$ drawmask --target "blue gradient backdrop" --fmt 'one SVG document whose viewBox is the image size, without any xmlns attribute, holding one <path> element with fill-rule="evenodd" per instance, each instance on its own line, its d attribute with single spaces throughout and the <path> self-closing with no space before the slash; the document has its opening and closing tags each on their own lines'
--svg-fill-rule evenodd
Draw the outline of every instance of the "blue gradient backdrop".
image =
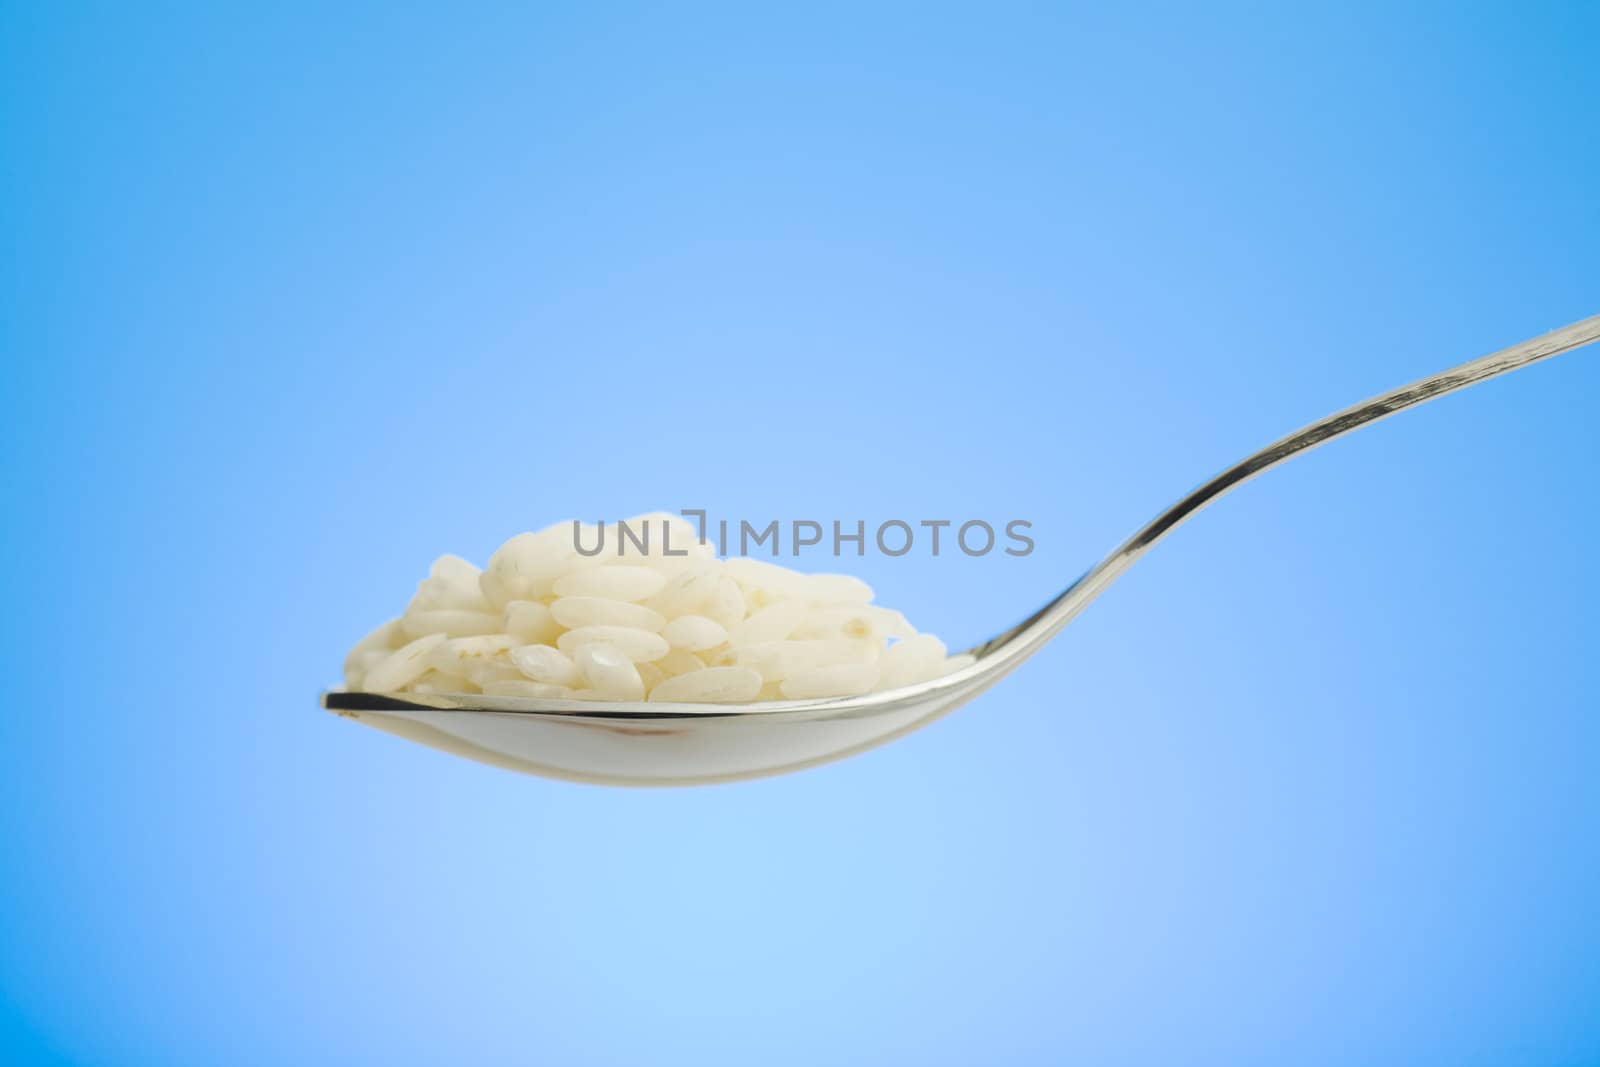
<svg viewBox="0 0 1600 1067">
<path fill-rule="evenodd" d="M 1180 491 L 1277 434 L 1368 394 L 1600 310 L 1600 9 L 1593 4 L 1104 12 L 1050 5 L 355 7 L 6 4 L 0 19 L 6 690 L 0 742 L 0 1061 L 29 1064 L 1589 1064 L 1600 1062 L 1600 726 L 1596 637 L 1600 355 L 1571 356 L 1386 424 L 1258 481 L 1178 533 L 1024 669 L 976 705 L 884 751 L 777 781 L 684 791 L 618 791 L 526 779 L 413 747 L 316 710 L 348 644 L 401 605 L 433 555 L 484 558 L 505 535 L 560 519 L 699 506 L 730 517 L 1029 518 L 1038 538 L 1032 558 L 848 560 L 891 603 L 956 644 L 980 639 L 1027 613 Z"/>
</svg>

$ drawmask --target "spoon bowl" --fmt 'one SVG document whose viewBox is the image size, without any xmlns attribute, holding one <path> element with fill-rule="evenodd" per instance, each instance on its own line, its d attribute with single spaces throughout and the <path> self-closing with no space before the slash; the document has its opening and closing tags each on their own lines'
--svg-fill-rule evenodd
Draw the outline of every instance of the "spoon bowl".
<svg viewBox="0 0 1600 1067">
<path fill-rule="evenodd" d="M 980 661 L 929 684 L 855 697 L 745 705 L 539 701 L 510 697 L 330 692 L 323 697 L 325 708 L 399 736 L 484 763 L 546 777 L 608 785 L 692 785 L 754 778 L 803 769 L 860 752 L 912 731 L 972 699 L 1001 676 Z"/>
<path fill-rule="evenodd" d="M 1600 340 L 1599 315 L 1382 394 L 1311 424 L 1226 469 L 1164 511 L 1027 620 L 970 651 L 975 661 L 951 674 L 915 686 L 852 697 L 743 705 L 596 702 L 486 696 L 327 692 L 321 700 L 326 709 L 390 733 L 480 762 L 546 777 L 610 785 L 686 785 L 733 781 L 799 770 L 852 755 L 907 734 L 978 696 L 1047 642 L 1157 542 L 1216 499 L 1268 469 L 1328 441 L 1435 398 Z"/>
</svg>

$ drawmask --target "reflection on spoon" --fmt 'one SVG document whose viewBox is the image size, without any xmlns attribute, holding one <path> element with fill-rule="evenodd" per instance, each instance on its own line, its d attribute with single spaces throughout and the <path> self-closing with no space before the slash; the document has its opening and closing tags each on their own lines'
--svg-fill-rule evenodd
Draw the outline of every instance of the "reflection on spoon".
<svg viewBox="0 0 1600 1067">
<path fill-rule="evenodd" d="M 976 661 L 960 671 L 914 686 L 853 697 L 753 704 L 744 706 L 542 700 L 509 697 L 331 692 L 323 695 L 323 707 L 382 730 L 481 762 L 547 777 L 617 785 L 677 785 L 733 781 L 801 769 L 848 756 L 902 736 L 973 699 L 1041 647 L 1158 541 L 1210 503 L 1257 474 L 1330 440 L 1424 402 L 1600 340 L 1599 315 L 1391 391 L 1313 423 L 1226 469 L 1159 515 L 1027 620 L 970 650 Z"/>
</svg>

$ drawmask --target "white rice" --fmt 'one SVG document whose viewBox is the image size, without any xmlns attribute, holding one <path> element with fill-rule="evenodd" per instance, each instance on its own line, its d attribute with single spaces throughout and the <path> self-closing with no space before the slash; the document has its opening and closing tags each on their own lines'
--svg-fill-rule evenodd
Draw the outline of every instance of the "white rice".
<svg viewBox="0 0 1600 1067">
<path fill-rule="evenodd" d="M 938 638 L 929 634 L 921 634 L 895 642 L 881 657 L 878 687 L 884 689 L 895 688 L 937 675 L 947 658 L 946 648 Z"/>
<path fill-rule="evenodd" d="M 423 675 L 427 670 L 426 657 L 429 652 L 447 639 L 441 632 L 418 638 L 402 646 L 367 672 L 365 682 L 372 691 L 389 691 L 401 689 Z"/>
<path fill-rule="evenodd" d="M 749 557 L 719 560 L 709 546 L 694 541 L 694 529 L 677 517 L 655 514 L 627 521 L 637 540 L 648 534 L 648 552 L 619 539 L 615 526 L 580 528 L 581 545 L 605 547 L 592 557 L 576 551 L 570 522 L 511 538 L 494 553 L 484 571 L 456 555 L 436 559 L 402 616 L 373 630 L 353 647 L 343 664 L 347 688 L 375 692 L 458 693 L 534 698 L 724 704 L 850 696 L 913 685 L 967 666 L 972 656 L 950 656 L 938 637 L 918 633 L 900 613 L 874 604 L 871 587 L 851 575 L 805 574 Z"/>
<path fill-rule="evenodd" d="M 638 602 L 659 593 L 668 580 L 668 576 L 660 571 L 647 566 L 615 565 L 573 572 L 558 579 L 552 585 L 553 594 L 559 597 L 595 597 L 618 601 Z"/>
<path fill-rule="evenodd" d="M 649 697 L 652 701 L 688 703 L 742 703 L 754 700 L 762 685 L 761 676 L 752 670 L 736 667 L 713 667 L 669 678 L 661 682 L 651 690 Z"/>
<path fill-rule="evenodd" d="M 646 694 L 646 689 L 640 674 L 633 661 L 620 649 L 611 645 L 597 642 L 583 645 L 577 649 L 574 659 L 590 688 L 608 699 L 623 701 L 642 701 Z"/>
<path fill-rule="evenodd" d="M 721 624 L 704 616 L 690 614 L 681 616 L 666 624 L 661 632 L 672 647 L 692 652 L 715 648 L 728 640 L 728 632 Z"/>
<path fill-rule="evenodd" d="M 554 620 L 548 605 L 535 601 L 516 600 L 506 604 L 503 614 L 503 627 L 506 632 L 529 644 L 545 644 L 553 642 L 564 628 Z"/>
<path fill-rule="evenodd" d="M 879 678 L 879 669 L 876 663 L 858 664 L 833 664 L 800 671 L 783 680 L 780 685 L 781 694 L 790 699 L 803 699 L 854 695 L 871 690 Z"/>
<path fill-rule="evenodd" d="M 550 614 L 559 625 L 569 628 L 596 626 L 624 626 L 658 633 L 666 627 L 667 619 L 655 611 L 638 604 L 592 596 L 560 596 L 549 605 Z"/>
<path fill-rule="evenodd" d="M 665 638 L 648 630 L 616 625 L 591 625 L 568 630 L 557 639 L 557 648 L 575 656 L 579 648 L 592 644 L 603 644 L 624 655 L 633 662 L 651 662 L 664 656 L 671 650 Z"/>
<path fill-rule="evenodd" d="M 509 655 L 511 662 L 528 678 L 538 682 L 571 687 L 578 683 L 580 673 L 574 660 L 556 648 L 539 644 L 530 644 L 511 649 Z"/>
</svg>

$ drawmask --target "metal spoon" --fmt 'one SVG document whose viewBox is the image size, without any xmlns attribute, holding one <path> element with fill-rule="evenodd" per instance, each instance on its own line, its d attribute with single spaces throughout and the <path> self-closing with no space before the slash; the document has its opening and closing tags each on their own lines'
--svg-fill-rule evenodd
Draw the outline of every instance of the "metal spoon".
<svg viewBox="0 0 1600 1067">
<path fill-rule="evenodd" d="M 909 733 L 976 697 L 1040 648 L 1156 543 L 1207 505 L 1254 476 L 1316 446 L 1424 402 L 1600 340 L 1599 315 L 1391 391 L 1317 421 L 1233 465 L 1169 507 L 1027 620 L 971 650 L 977 661 L 955 673 L 915 686 L 856 697 L 765 703 L 743 706 L 532 700 L 512 697 L 330 692 L 323 695 L 323 707 L 382 730 L 468 758 L 536 775 L 602 784 L 675 785 L 731 781 L 793 771 L 849 756 Z"/>
</svg>

